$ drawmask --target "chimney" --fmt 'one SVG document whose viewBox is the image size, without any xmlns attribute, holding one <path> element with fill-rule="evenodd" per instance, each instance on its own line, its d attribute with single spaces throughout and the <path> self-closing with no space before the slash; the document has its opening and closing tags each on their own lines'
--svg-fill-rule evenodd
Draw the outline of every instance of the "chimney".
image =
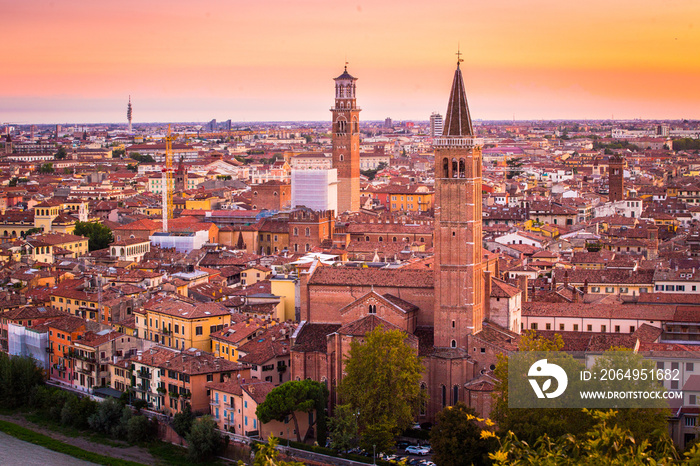
<svg viewBox="0 0 700 466">
<path fill-rule="evenodd" d="M 565 270 L 564 277 L 564 282 L 565 288 L 568 288 L 569 284 L 569 281 L 568 270 Z"/>
<path fill-rule="evenodd" d="M 519 287 L 522 292 L 521 301 L 521 303 L 524 303 L 528 301 L 528 279 L 527 275 L 519 275 L 518 277 Z"/>
</svg>

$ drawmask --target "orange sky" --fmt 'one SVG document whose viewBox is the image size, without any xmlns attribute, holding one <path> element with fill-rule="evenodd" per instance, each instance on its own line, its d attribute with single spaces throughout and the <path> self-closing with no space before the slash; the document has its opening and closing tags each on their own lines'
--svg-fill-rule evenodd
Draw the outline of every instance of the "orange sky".
<svg viewBox="0 0 700 466">
<path fill-rule="evenodd" d="M 2 15 L 1 40 L 5 47 L 0 85 L 0 122 L 125 122 L 127 97 L 132 96 L 135 121 L 280 120 L 329 120 L 333 96 L 333 77 L 338 76 L 347 57 L 350 72 L 358 78 L 358 99 L 363 119 L 427 119 L 432 111 L 444 113 L 459 42 L 464 53 L 463 71 L 474 119 L 633 118 L 700 118 L 700 2 L 696 0 L 624 0 L 575 2 L 567 0 L 491 0 L 387 1 L 286 0 L 154 1 L 0 0 Z"/>
</svg>

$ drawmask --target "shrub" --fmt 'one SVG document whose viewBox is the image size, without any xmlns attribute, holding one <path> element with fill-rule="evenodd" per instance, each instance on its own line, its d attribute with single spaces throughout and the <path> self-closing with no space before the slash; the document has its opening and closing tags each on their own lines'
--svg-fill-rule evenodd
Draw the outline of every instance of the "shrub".
<svg viewBox="0 0 700 466">
<path fill-rule="evenodd" d="M 193 424 L 189 434 L 186 439 L 188 443 L 188 460 L 195 462 L 204 462 L 213 458 L 218 452 L 222 445 L 221 438 L 216 429 L 216 425 L 210 416 L 206 415 L 196 420 Z"/>
</svg>

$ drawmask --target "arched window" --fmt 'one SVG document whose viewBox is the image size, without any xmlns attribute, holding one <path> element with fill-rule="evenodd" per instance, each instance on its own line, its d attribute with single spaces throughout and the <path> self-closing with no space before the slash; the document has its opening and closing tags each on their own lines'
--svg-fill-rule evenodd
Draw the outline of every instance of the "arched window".
<svg viewBox="0 0 700 466">
<path fill-rule="evenodd" d="M 447 405 L 447 398 L 446 387 L 445 385 L 441 385 L 441 404 L 442 408 L 445 408 Z"/>
<path fill-rule="evenodd" d="M 309 237 L 310 235 L 310 229 L 308 226 L 305 230 L 305 236 Z"/>
<path fill-rule="evenodd" d="M 458 176 L 458 163 L 456 159 L 454 157 L 452 160 L 452 176 L 453 178 L 457 178 Z"/>
<path fill-rule="evenodd" d="M 453 387 L 453 391 L 452 398 L 453 396 L 452 405 L 455 405 L 459 400 L 459 387 L 458 385 L 454 385 Z"/>
<path fill-rule="evenodd" d="M 368 236 L 366 236 L 365 239 L 366 242 L 369 242 L 370 241 L 370 237 Z"/>
<path fill-rule="evenodd" d="M 443 170 L 442 177 L 444 178 L 448 178 L 449 176 L 449 162 L 448 158 L 444 158 L 443 161 L 443 165 L 442 172 Z"/>
<path fill-rule="evenodd" d="M 392 240 L 392 242 L 397 242 L 397 237 L 393 237 Z"/>
<path fill-rule="evenodd" d="M 460 158 L 459 163 L 459 177 L 461 178 L 465 178 L 466 174 L 466 167 L 465 160 L 464 158 Z"/>
<path fill-rule="evenodd" d="M 275 190 L 273 193 L 274 198 L 275 197 L 279 196 L 278 195 L 278 194 Z"/>
<path fill-rule="evenodd" d="M 372 314 L 376 314 L 376 305 L 370 304 L 369 307 L 369 313 Z"/>
<path fill-rule="evenodd" d="M 452 339 L 454 340 L 451 340 L 451 348 L 456 348 L 456 340 Z"/>
<path fill-rule="evenodd" d="M 383 242 L 383 238 L 381 235 L 378 239 L 379 242 Z"/>
<path fill-rule="evenodd" d="M 298 236 L 298 228 L 296 227 L 294 227 L 293 231 L 293 235 L 296 236 Z"/>
</svg>

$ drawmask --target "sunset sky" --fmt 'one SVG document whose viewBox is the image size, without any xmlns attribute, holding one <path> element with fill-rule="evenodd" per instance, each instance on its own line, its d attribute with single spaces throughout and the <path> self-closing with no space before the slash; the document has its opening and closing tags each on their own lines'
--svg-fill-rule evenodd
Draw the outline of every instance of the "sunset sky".
<svg viewBox="0 0 700 466">
<path fill-rule="evenodd" d="M 464 56 L 463 70 L 472 116 L 476 119 L 563 119 L 700 118 L 700 0 L 591 0 L 587 1 L 555 0 L 448 0 L 424 1 L 248 0 L 156 1 L 0 0 L 0 39 L 4 46 L 0 84 L 0 123 L 75 123 L 126 122 L 127 96 L 131 95 L 135 122 L 232 120 L 236 121 L 329 120 L 333 98 L 333 78 L 340 74 L 347 59 L 349 72 L 358 78 L 357 93 L 362 120 L 427 120 L 432 111 L 445 112 L 459 44 Z"/>
</svg>

